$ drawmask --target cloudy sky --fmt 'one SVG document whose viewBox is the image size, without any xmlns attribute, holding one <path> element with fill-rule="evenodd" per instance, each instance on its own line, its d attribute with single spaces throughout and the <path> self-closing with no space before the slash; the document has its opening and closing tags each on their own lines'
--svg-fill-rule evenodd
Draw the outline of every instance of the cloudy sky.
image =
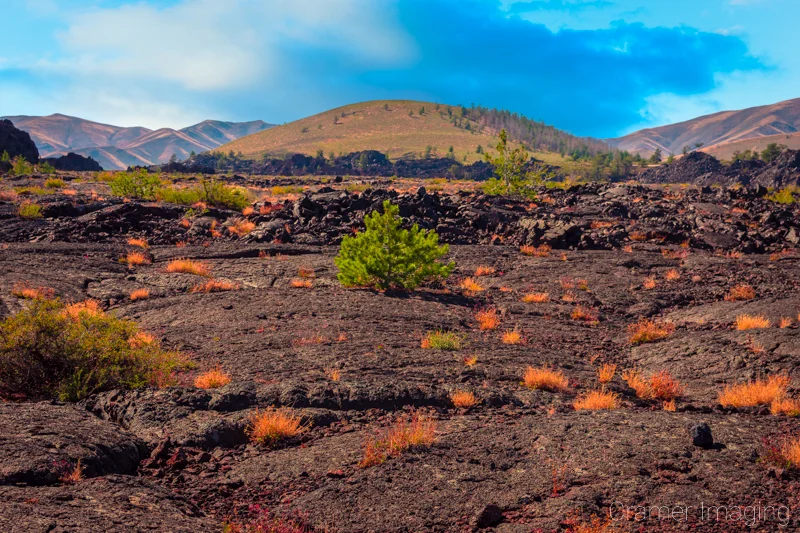
<svg viewBox="0 0 800 533">
<path fill-rule="evenodd" d="M 800 1 L 788 0 L 3 0 L 4 23 L 0 38 L 0 115 L 44 115 L 58 112 L 122 126 L 183 127 L 205 119 L 289 121 L 341 105 L 370 99 L 407 98 L 447 103 L 506 108 L 585 136 L 611 137 L 644 127 L 683 120 L 714 111 L 760 105 L 800 96 L 800 54 L 796 53 L 797 23 L 800 19 Z"/>
</svg>

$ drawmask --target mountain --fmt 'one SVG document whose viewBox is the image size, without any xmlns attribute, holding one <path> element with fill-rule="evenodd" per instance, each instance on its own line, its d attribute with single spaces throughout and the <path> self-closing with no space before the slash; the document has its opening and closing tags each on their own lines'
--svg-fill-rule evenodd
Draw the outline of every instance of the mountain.
<svg viewBox="0 0 800 533">
<path fill-rule="evenodd" d="M 18 129 L 28 132 L 38 148 L 42 157 L 55 157 L 71 152 L 93 157 L 105 169 L 124 169 L 131 165 L 151 165 L 167 162 L 174 153 L 180 159 L 186 159 L 192 151 L 198 153 L 214 149 L 237 138 L 263 130 L 272 126 L 263 121 L 255 121 L 239 123 L 208 120 L 180 130 L 165 128 L 154 131 L 143 127 L 117 127 L 59 114 L 44 117 L 26 116 L 2 117 L 11 120 Z"/>
<path fill-rule="evenodd" d="M 499 129 L 506 128 L 512 140 L 523 143 L 532 150 L 534 156 L 549 163 L 558 164 L 564 162 L 559 151 L 569 152 L 583 150 L 592 153 L 609 149 L 608 145 L 595 139 L 579 138 L 547 125 L 512 113 L 482 108 L 468 108 L 425 102 L 401 100 L 388 100 L 359 103 L 338 108 L 247 136 L 222 146 L 218 150 L 240 152 L 247 158 L 256 159 L 268 154 L 275 156 L 294 153 L 314 155 L 321 149 L 326 157 L 332 153 L 336 156 L 364 150 L 378 150 L 393 159 L 408 157 L 421 157 L 429 151 L 432 156 L 445 157 L 452 146 L 454 156 L 458 161 L 470 163 L 484 158 L 482 152 L 493 148 L 497 144 Z"/>
<path fill-rule="evenodd" d="M 800 131 L 800 98 L 769 105 L 754 107 L 736 111 L 725 111 L 703 116 L 684 122 L 653 128 L 644 129 L 619 138 L 606 140 L 609 144 L 623 150 L 648 156 L 654 152 L 656 148 L 660 148 L 663 154 L 680 154 L 684 146 L 694 147 L 701 142 L 705 151 L 712 153 L 732 153 L 735 148 L 728 150 L 723 147 L 732 143 L 744 143 L 737 146 L 761 146 L 766 146 L 767 142 L 756 140 L 768 137 L 777 137 L 795 134 Z"/>
</svg>

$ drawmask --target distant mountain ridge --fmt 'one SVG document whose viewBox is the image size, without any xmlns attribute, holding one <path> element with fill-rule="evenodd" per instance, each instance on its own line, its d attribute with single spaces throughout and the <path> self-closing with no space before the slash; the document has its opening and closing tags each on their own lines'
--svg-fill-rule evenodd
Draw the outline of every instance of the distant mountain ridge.
<svg viewBox="0 0 800 533">
<path fill-rule="evenodd" d="M 121 127 L 95 122 L 60 114 L 54 114 L 49 116 L 15 116 L 1 117 L 11 120 L 18 129 L 28 132 L 38 148 L 42 157 L 55 157 L 71 152 L 93 157 L 104 169 L 117 170 L 136 165 L 152 165 L 167 162 L 174 153 L 180 159 L 186 159 L 193 151 L 199 153 L 213 149 L 242 137 L 270 128 L 272 125 L 260 120 L 240 123 L 209 120 L 178 130 L 167 128 L 152 130 L 142 127 Z"/>
<path fill-rule="evenodd" d="M 800 98 L 769 105 L 753 107 L 736 111 L 725 111 L 703 116 L 684 122 L 653 128 L 644 129 L 622 137 L 606 140 L 609 144 L 617 148 L 646 156 L 651 155 L 656 149 L 660 149 L 664 155 L 681 153 L 684 146 L 694 147 L 698 144 L 702 144 L 702 150 L 713 154 L 728 155 L 733 151 L 732 145 L 736 143 L 738 149 L 762 148 L 767 142 L 759 142 L 761 138 L 771 137 L 773 142 L 781 136 L 791 138 L 800 132 Z"/>
</svg>

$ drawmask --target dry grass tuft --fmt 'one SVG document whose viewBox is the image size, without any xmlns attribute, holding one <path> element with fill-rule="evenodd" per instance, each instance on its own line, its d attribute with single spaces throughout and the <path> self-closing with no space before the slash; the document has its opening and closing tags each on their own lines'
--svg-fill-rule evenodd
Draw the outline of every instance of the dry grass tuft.
<svg viewBox="0 0 800 533">
<path fill-rule="evenodd" d="M 188 219 L 184 218 L 179 223 L 180 226 L 185 229 L 189 229 L 191 227 L 191 223 Z"/>
<path fill-rule="evenodd" d="M 665 277 L 666 281 L 675 281 L 680 280 L 681 276 L 680 272 L 676 269 L 671 269 L 666 272 Z"/>
<path fill-rule="evenodd" d="M 663 402 L 663 410 L 666 411 L 671 412 L 675 412 L 677 409 L 676 402 L 675 399 Z"/>
<path fill-rule="evenodd" d="M 205 263 L 200 262 L 187 259 L 176 259 L 167 264 L 166 272 L 171 273 L 183 273 L 195 275 L 203 277 L 211 277 L 211 272 L 209 266 Z"/>
<path fill-rule="evenodd" d="M 149 245 L 145 239 L 134 238 L 130 238 L 127 242 L 128 245 L 141 248 L 144 249 L 148 249 Z"/>
<path fill-rule="evenodd" d="M 724 297 L 724 301 L 742 301 L 754 299 L 756 296 L 755 290 L 750 286 L 745 284 L 741 284 L 732 288 Z"/>
<path fill-rule="evenodd" d="M 571 520 L 569 530 L 568 528 L 567 533 L 614 533 L 615 529 L 613 527 L 610 519 L 602 519 L 594 515 L 589 521 L 585 521 Z"/>
<path fill-rule="evenodd" d="M 455 351 L 463 348 L 465 341 L 464 337 L 457 333 L 451 331 L 437 330 L 428 332 L 423 338 L 421 342 L 421 348 L 426 349 L 438 349 L 442 350 Z"/>
<path fill-rule="evenodd" d="M 194 382 L 195 387 L 203 389 L 215 389 L 226 385 L 231 382 L 231 378 L 229 374 L 225 372 L 219 366 L 197 376 Z"/>
<path fill-rule="evenodd" d="M 254 222 L 241 218 L 237 218 L 228 222 L 228 231 L 232 234 L 242 237 L 248 234 L 254 230 L 256 226 Z"/>
<path fill-rule="evenodd" d="M 71 304 L 66 306 L 63 312 L 65 316 L 77 319 L 83 316 L 95 317 L 104 315 L 105 314 L 98 301 L 90 299 L 84 301 Z"/>
<path fill-rule="evenodd" d="M 480 330 L 495 330 L 500 324 L 500 316 L 495 308 L 487 308 L 476 312 L 475 317 L 479 325 Z"/>
<path fill-rule="evenodd" d="M 618 395 L 604 390 L 594 390 L 580 396 L 573 401 L 573 408 L 576 410 L 611 410 L 619 408 Z"/>
<path fill-rule="evenodd" d="M 726 407 L 749 407 L 761 405 L 768 405 L 777 400 L 783 399 L 786 395 L 790 380 L 787 374 L 777 374 L 768 377 L 767 379 L 758 379 L 745 383 L 728 386 L 726 386 L 719 396 L 719 403 Z"/>
<path fill-rule="evenodd" d="M 288 409 L 277 409 L 271 408 L 264 411 L 256 410 L 251 417 L 247 432 L 252 442 L 269 446 L 273 446 L 283 440 L 295 437 L 307 430 L 309 426 L 302 424 L 301 417 L 294 414 L 292 410 Z"/>
<path fill-rule="evenodd" d="M 249 216 L 254 214 L 255 210 L 253 206 L 246 206 L 242 211 L 242 215 L 245 216 Z"/>
<path fill-rule="evenodd" d="M 144 253 L 138 252 L 129 252 L 127 256 L 124 261 L 129 267 L 142 265 L 151 263 L 149 259 Z"/>
<path fill-rule="evenodd" d="M 747 314 L 737 315 L 734 325 L 736 330 L 743 331 L 753 329 L 762 329 L 769 328 L 771 324 L 768 319 L 760 315 L 756 316 Z"/>
<path fill-rule="evenodd" d="M 675 331 L 675 325 L 669 322 L 662 323 L 658 323 L 652 320 L 642 318 L 637 323 L 629 325 L 628 329 L 629 335 L 629 342 L 632 344 L 640 344 L 654 342 L 665 338 L 669 336 Z"/>
<path fill-rule="evenodd" d="M 779 328 L 784 329 L 791 327 L 793 323 L 793 321 L 791 317 L 782 317 L 779 323 Z"/>
<path fill-rule="evenodd" d="M 326 375 L 330 380 L 335 382 L 339 382 L 341 378 L 341 372 L 339 369 L 331 368 L 330 368 L 325 370 Z"/>
<path fill-rule="evenodd" d="M 461 282 L 460 287 L 468 294 L 475 294 L 481 292 L 486 289 L 478 283 L 471 277 L 467 277 Z"/>
<path fill-rule="evenodd" d="M 450 393 L 449 397 L 454 407 L 462 409 L 468 409 L 478 404 L 478 400 L 472 392 L 460 390 L 457 390 Z"/>
<path fill-rule="evenodd" d="M 484 265 L 480 265 L 475 271 L 474 276 L 478 277 L 483 276 L 487 276 L 496 274 L 496 269 L 493 267 Z"/>
<path fill-rule="evenodd" d="M 545 303 L 550 300 L 549 293 L 545 292 L 540 293 L 529 293 L 524 295 L 522 299 L 523 303 Z"/>
<path fill-rule="evenodd" d="M 512 345 L 520 345 L 525 343 L 525 340 L 519 330 L 515 328 L 512 330 L 508 330 L 504 332 L 501 339 L 503 344 Z"/>
<path fill-rule="evenodd" d="M 591 324 L 595 324 L 599 322 L 599 318 L 598 311 L 595 309 L 586 307 L 582 305 L 577 305 L 573 310 L 571 314 L 571 319 L 586 322 Z"/>
<path fill-rule="evenodd" d="M 311 279 L 315 278 L 316 274 L 314 269 L 309 267 L 298 267 L 298 277 L 305 279 Z"/>
<path fill-rule="evenodd" d="M 213 293 L 231 291 L 240 289 L 238 285 L 232 282 L 212 279 L 204 283 L 193 286 L 190 290 L 191 293 Z"/>
<path fill-rule="evenodd" d="M 647 378 L 643 378 L 639 372 L 632 370 L 623 373 L 622 377 L 635 392 L 637 397 L 643 399 L 654 399 L 667 402 L 672 401 L 682 396 L 684 392 L 683 386 L 676 380 L 671 375 L 668 371 L 664 370 L 654 374 Z"/>
<path fill-rule="evenodd" d="M 74 469 L 64 472 L 59 478 L 59 482 L 66 484 L 74 484 L 78 483 L 84 479 L 83 472 L 83 468 L 81 464 L 81 460 L 79 459 Z"/>
<path fill-rule="evenodd" d="M 144 300 L 150 298 L 150 290 L 143 288 L 141 289 L 137 289 L 132 291 L 129 296 L 131 301 Z"/>
<path fill-rule="evenodd" d="M 651 290 L 655 288 L 657 284 L 655 277 L 646 277 L 642 283 L 642 287 L 646 290 Z"/>
<path fill-rule="evenodd" d="M 410 419 L 404 418 L 399 419 L 392 428 L 387 431 L 381 436 L 367 441 L 364 448 L 364 457 L 359 465 L 362 469 L 381 464 L 391 457 L 395 457 L 412 448 L 425 447 L 432 445 L 435 440 L 436 421 L 416 412 Z"/>
<path fill-rule="evenodd" d="M 290 282 L 290 286 L 293 288 L 311 288 L 313 285 L 312 279 L 293 278 Z"/>
<path fill-rule="evenodd" d="M 43 299 L 44 300 L 49 300 L 55 298 L 55 290 L 48 287 L 42 287 L 34 288 L 25 283 L 16 283 L 12 289 L 12 295 L 22 299 L 35 300 Z"/>
<path fill-rule="evenodd" d="M 469 368 L 472 368 L 477 364 L 478 360 L 478 356 L 476 355 L 472 355 L 474 356 L 464 357 L 463 360 L 464 364 Z"/>
<path fill-rule="evenodd" d="M 612 381 L 617 369 L 617 364 L 610 364 L 606 363 L 601 367 L 597 369 L 598 378 L 600 383 L 604 384 L 608 383 Z"/>
<path fill-rule="evenodd" d="M 552 249 L 551 245 L 543 244 L 537 247 L 526 245 L 520 247 L 520 252 L 524 255 L 528 256 L 541 257 L 548 257 Z"/>
<path fill-rule="evenodd" d="M 791 398 L 777 398 L 772 401 L 770 405 L 770 412 L 774 415 L 785 415 L 793 417 L 800 416 L 800 400 Z"/>
<path fill-rule="evenodd" d="M 565 375 L 560 371 L 545 367 L 539 368 L 535 368 L 528 366 L 523 377 L 523 382 L 524 386 L 530 389 L 538 389 L 553 392 L 565 392 L 569 387 L 569 382 Z"/>
</svg>

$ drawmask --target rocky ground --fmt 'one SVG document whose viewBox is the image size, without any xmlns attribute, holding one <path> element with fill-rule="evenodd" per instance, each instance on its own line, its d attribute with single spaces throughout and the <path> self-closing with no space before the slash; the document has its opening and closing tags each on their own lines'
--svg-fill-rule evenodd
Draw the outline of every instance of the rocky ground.
<svg viewBox="0 0 800 533">
<path fill-rule="evenodd" d="M 38 196 L 45 218 L 26 221 L 15 214 L 26 194 L 0 202 L 0 318 L 16 313 L 27 303 L 12 294 L 15 284 L 49 287 L 67 301 L 96 300 L 116 316 L 133 319 L 168 346 L 188 353 L 197 367 L 179 376 L 179 387 L 100 393 L 76 405 L 15 399 L 0 404 L 0 530 L 14 532 L 156 531 L 161 532 L 220 532 L 227 521 L 246 523 L 262 511 L 314 531 L 672 532 L 793 531 L 799 528 L 800 473 L 767 462 L 770 445 L 799 431 L 798 419 L 770 414 L 768 407 L 735 409 L 718 406 L 718 394 L 725 385 L 785 371 L 795 379 L 800 343 L 800 257 L 794 251 L 800 232 L 798 209 L 765 200 L 765 190 L 593 185 L 543 192 L 535 203 L 485 197 L 473 192 L 425 192 L 406 182 L 399 191 L 372 183 L 361 193 L 342 192 L 348 184 L 314 184 L 309 194 L 285 199 L 268 196 L 269 179 L 244 180 L 264 195 L 251 216 L 254 231 L 240 238 L 223 229 L 237 213 L 216 209 L 187 215 L 185 207 L 124 201 L 109 196 L 104 184 L 84 179 L 67 184 L 75 193 Z M 338 243 L 384 197 L 399 202 L 403 216 L 439 231 L 458 267 L 446 284 L 403 295 L 340 288 L 333 261 Z M 366 469 L 359 466 L 369 439 L 410 413 L 424 413 L 436 420 L 436 441 Z M 248 441 L 246 428 L 254 411 L 284 407 L 301 415 L 308 431 L 271 449 Z M 672 412 L 659 402 L 637 398 L 620 373 L 634 367 L 646 375 L 667 369 L 686 389 Z M 190 292 L 198 277 L 165 272 L 165 264 L 178 257 L 206 262 L 215 278 L 236 282 L 240 290 L 208 294 Z M 619 369 L 607 389 L 620 395 L 620 407 L 610 411 L 575 411 L 574 398 L 599 387 L 597 369 L 608 362 Z M 527 366 L 560 368 L 570 381 L 565 392 L 529 390 L 520 383 Z M 673 322 L 676 331 L 660 342 L 631 345 L 627 327 L 643 318 Z M 465 344 L 456 352 L 421 348 L 423 335 L 438 328 L 460 333 Z M 130 251 L 129 237 L 148 239 L 152 263 L 130 268 L 118 261 Z M 217 366 L 230 373 L 233 382 L 219 389 L 194 388 L 194 376 Z M 691 507 L 685 515 L 637 520 L 635 506 Z M 770 328 L 736 332 L 731 323 L 743 313 L 770 318 Z M 474 314 L 485 308 L 497 309 L 500 326 L 480 331 Z M 474 408 L 456 409 L 449 396 L 455 391 L 471 391 L 480 401 Z M 690 430 L 703 422 L 711 428 L 714 445 L 695 446 Z M 753 286 L 755 299 L 726 302 L 725 293 L 738 284 Z M 787 508 L 785 514 L 735 517 L 733 508 Z M 699 509 L 727 505 L 728 519 L 715 520 Z M 521 244 L 553 246 L 536 257 L 519 253 Z M 5 179 L 0 187 L 39 185 L 37 178 Z M 596 322 L 572 318 L 578 305 L 595 312 Z M 523 303 L 523 294 L 548 293 L 547 303 Z M 609 517 L 612 524 L 584 530 L 592 516 Z M 503 344 L 503 332 L 520 331 L 521 344 Z M 483 289 L 466 293 L 459 284 L 471 276 Z M 148 288 L 150 298 L 131 302 L 131 291 Z M 83 480 L 64 477 L 80 461 Z M 480 266 L 493 267 L 493 274 L 474 276 Z M 291 286 L 302 275 L 312 286 Z"/>
</svg>

